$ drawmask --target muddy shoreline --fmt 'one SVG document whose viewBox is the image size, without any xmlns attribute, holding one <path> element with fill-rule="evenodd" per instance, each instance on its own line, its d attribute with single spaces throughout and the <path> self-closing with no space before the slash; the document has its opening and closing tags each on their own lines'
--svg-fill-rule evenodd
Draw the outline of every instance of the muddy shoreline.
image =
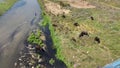
<svg viewBox="0 0 120 68">
<path fill-rule="evenodd" d="M 39 67 L 46 68 L 62 68 L 60 67 L 65 68 L 67 68 L 65 64 L 61 61 L 59 60 L 55 57 L 56 51 L 53 47 L 53 45 L 49 29 L 48 27 L 50 26 L 45 26 L 47 27 L 44 27 L 40 30 L 42 30 L 42 35 L 41 33 L 40 38 L 43 42 L 44 46 L 42 47 L 38 46 L 40 45 L 32 44 L 28 43 L 30 42 L 25 41 L 25 47 L 24 49 L 20 51 L 20 55 L 16 62 L 14 64 L 14 68 L 34 68 L 38 67 L 39 68 Z M 31 31 L 33 32 L 36 32 L 37 28 L 36 30 Z M 52 60 L 53 62 L 53 63 L 51 62 Z"/>
</svg>

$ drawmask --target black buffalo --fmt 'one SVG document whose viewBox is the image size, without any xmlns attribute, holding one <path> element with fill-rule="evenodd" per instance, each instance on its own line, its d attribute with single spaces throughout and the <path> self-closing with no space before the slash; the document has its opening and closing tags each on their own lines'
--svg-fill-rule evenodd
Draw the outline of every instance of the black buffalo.
<svg viewBox="0 0 120 68">
<path fill-rule="evenodd" d="M 79 36 L 79 37 L 83 37 L 84 35 L 89 36 L 88 32 L 82 31 Z"/>
<path fill-rule="evenodd" d="M 100 38 L 99 37 L 95 37 L 94 40 L 95 41 L 98 43 L 100 43 Z"/>
</svg>

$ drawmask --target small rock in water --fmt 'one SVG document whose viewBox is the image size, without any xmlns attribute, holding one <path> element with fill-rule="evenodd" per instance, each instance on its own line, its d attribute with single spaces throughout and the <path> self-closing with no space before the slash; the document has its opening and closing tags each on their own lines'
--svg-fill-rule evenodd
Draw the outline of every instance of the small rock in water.
<svg viewBox="0 0 120 68">
<path fill-rule="evenodd" d="M 32 68 L 36 68 L 34 67 L 32 66 Z"/>
<path fill-rule="evenodd" d="M 31 46 L 29 43 L 28 48 L 32 48 L 32 44 Z"/>
<path fill-rule="evenodd" d="M 34 57 L 36 56 L 32 55 L 31 54 L 32 58 L 36 58 Z"/>
<path fill-rule="evenodd" d="M 23 54 L 21 50 L 20 53 L 21 56 Z"/>
<path fill-rule="evenodd" d="M 28 64 L 30 61 L 27 61 Z"/>
<path fill-rule="evenodd" d="M 34 33 L 36 33 L 36 30 L 31 31 Z"/>
<path fill-rule="evenodd" d="M 20 59 L 19 57 L 19 61 L 22 61 L 21 57 Z"/>
<path fill-rule="evenodd" d="M 30 63 L 29 63 L 30 66 L 34 64 Z"/>
<path fill-rule="evenodd" d="M 35 50 L 35 48 L 29 48 L 29 50 Z"/>
<path fill-rule="evenodd" d="M 15 61 L 14 66 L 17 66 L 17 63 Z"/>
<path fill-rule="evenodd" d="M 20 63 L 19 65 L 22 66 L 24 64 Z"/>
<path fill-rule="evenodd" d="M 42 62 L 42 59 L 39 59 L 38 61 L 39 63 Z"/>
<path fill-rule="evenodd" d="M 26 57 L 24 56 L 24 55 L 20 57 L 22 58 Z"/>
</svg>

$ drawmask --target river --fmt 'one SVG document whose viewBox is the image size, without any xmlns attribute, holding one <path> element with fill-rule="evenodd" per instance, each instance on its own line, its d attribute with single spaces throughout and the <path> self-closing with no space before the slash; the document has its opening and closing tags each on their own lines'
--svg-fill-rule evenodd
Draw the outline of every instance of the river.
<svg viewBox="0 0 120 68">
<path fill-rule="evenodd" d="M 18 0 L 18 2 L 16 2 L 12 8 L 0 17 L 0 68 L 13 68 L 14 62 L 17 58 L 19 55 L 20 50 L 23 49 L 25 44 L 24 43 L 25 40 L 28 35 L 29 32 L 36 28 L 36 22 L 37 24 L 40 20 L 40 8 L 38 3 L 37 0 Z"/>
</svg>

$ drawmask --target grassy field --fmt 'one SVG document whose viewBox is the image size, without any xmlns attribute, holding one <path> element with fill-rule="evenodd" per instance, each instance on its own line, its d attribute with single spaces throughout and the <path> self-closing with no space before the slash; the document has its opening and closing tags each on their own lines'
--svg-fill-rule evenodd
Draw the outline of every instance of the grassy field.
<svg viewBox="0 0 120 68">
<path fill-rule="evenodd" d="M 17 0 L 4 0 L 4 1 L 0 3 L 0 15 L 4 14 L 6 11 L 10 9 Z"/>
<path fill-rule="evenodd" d="M 69 68 L 74 68 L 76 65 L 76 68 L 95 68 L 99 66 L 101 67 L 119 58 L 120 58 L 120 38 L 120 12 L 119 5 L 120 1 L 118 0 L 114 0 L 107 2 L 106 2 L 103 0 L 94 0 L 96 1 L 90 0 L 86 0 L 97 7 L 96 8 L 88 9 L 79 9 L 68 6 L 64 6 L 62 7 L 71 10 L 71 13 L 67 15 L 66 14 L 64 18 L 63 15 L 58 15 L 56 16 L 48 12 L 47 12 L 51 18 L 52 23 L 50 24 L 54 24 L 58 26 L 53 28 L 56 36 L 59 40 L 59 46 L 57 51 L 61 51 L 59 52 L 57 52 L 57 57 L 65 62 L 68 67 Z M 79 38 L 79 34 L 83 31 L 87 31 L 89 33 L 89 37 L 87 36 L 85 36 L 81 38 Z M 101 43 L 99 44 L 94 41 L 94 39 L 96 36 L 100 38 Z M 53 1 L 59 4 L 63 1 L 49 0 L 52 1 Z M 74 23 L 78 23 L 80 25 L 78 26 L 74 26 Z M 94 20 L 91 20 L 90 16 L 94 18 Z M 53 43 L 57 45 L 57 42 L 55 42 Z M 60 54 L 60 58 L 59 56 Z M 61 56 L 62 54 L 62 58 Z"/>
</svg>

